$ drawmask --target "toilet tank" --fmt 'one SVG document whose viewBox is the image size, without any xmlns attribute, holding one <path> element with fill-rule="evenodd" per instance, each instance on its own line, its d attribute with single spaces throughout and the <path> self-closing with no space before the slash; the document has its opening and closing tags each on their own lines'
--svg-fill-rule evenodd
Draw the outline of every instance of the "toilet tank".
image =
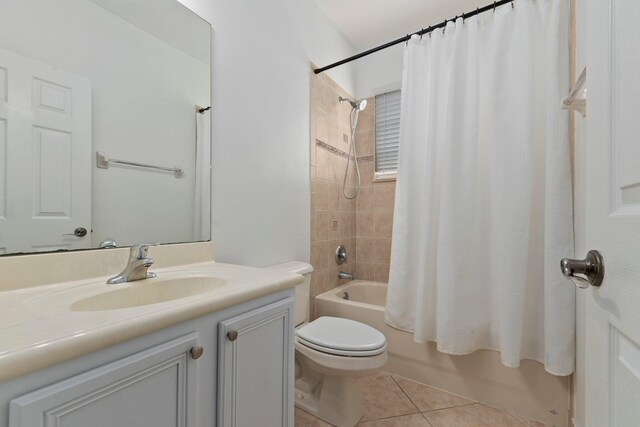
<svg viewBox="0 0 640 427">
<path fill-rule="evenodd" d="M 293 261 L 268 267 L 270 269 L 288 272 L 290 273 L 303 275 L 305 281 L 295 287 L 295 316 L 294 323 L 296 326 L 303 323 L 308 320 L 310 299 L 310 289 L 311 273 L 313 272 L 313 268 L 309 263 L 298 261 Z"/>
</svg>

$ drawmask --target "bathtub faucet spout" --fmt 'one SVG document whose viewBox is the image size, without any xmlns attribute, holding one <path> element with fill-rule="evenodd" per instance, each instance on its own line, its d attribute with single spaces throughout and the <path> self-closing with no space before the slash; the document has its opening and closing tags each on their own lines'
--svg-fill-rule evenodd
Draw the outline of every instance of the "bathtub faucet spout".
<svg viewBox="0 0 640 427">
<path fill-rule="evenodd" d="M 339 279 L 344 279 L 352 281 L 354 280 L 354 276 L 352 274 L 340 271 L 338 275 Z"/>
</svg>

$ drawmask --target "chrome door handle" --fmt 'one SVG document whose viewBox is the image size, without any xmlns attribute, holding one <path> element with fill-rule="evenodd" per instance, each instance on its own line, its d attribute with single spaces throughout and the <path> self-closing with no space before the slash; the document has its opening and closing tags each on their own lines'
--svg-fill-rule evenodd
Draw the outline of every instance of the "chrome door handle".
<svg viewBox="0 0 640 427">
<path fill-rule="evenodd" d="M 582 260 L 577 260 L 565 258 L 560 261 L 561 269 L 564 276 L 572 281 L 578 288 L 585 289 L 591 286 L 600 287 L 603 281 L 605 270 L 603 256 L 596 250 L 592 250 L 588 252 L 586 259 Z"/>
<path fill-rule="evenodd" d="M 62 234 L 65 236 L 69 235 L 70 236 L 83 237 L 87 235 L 87 229 L 83 227 L 79 227 L 75 229 L 73 233 Z"/>
</svg>

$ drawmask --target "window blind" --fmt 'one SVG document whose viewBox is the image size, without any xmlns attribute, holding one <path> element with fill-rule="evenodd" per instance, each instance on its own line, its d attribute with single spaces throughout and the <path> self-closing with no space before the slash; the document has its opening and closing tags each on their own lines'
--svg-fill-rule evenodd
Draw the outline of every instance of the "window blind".
<svg viewBox="0 0 640 427">
<path fill-rule="evenodd" d="M 397 172 L 400 125 L 401 91 L 397 90 L 376 96 L 375 102 L 376 114 L 376 141 L 375 145 L 376 151 L 376 173 L 383 175 Z"/>
</svg>

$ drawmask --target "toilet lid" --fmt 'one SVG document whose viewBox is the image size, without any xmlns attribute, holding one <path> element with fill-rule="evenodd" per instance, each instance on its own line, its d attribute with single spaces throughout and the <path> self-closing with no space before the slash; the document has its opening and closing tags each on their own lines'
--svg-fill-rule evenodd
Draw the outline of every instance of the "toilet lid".
<svg viewBox="0 0 640 427">
<path fill-rule="evenodd" d="M 303 344 L 321 351 L 334 354 L 360 356 L 380 354 L 386 347 L 386 338 L 382 333 L 374 328 L 362 323 L 348 319 L 332 317 L 321 317 L 295 331 L 299 341 Z"/>
</svg>

